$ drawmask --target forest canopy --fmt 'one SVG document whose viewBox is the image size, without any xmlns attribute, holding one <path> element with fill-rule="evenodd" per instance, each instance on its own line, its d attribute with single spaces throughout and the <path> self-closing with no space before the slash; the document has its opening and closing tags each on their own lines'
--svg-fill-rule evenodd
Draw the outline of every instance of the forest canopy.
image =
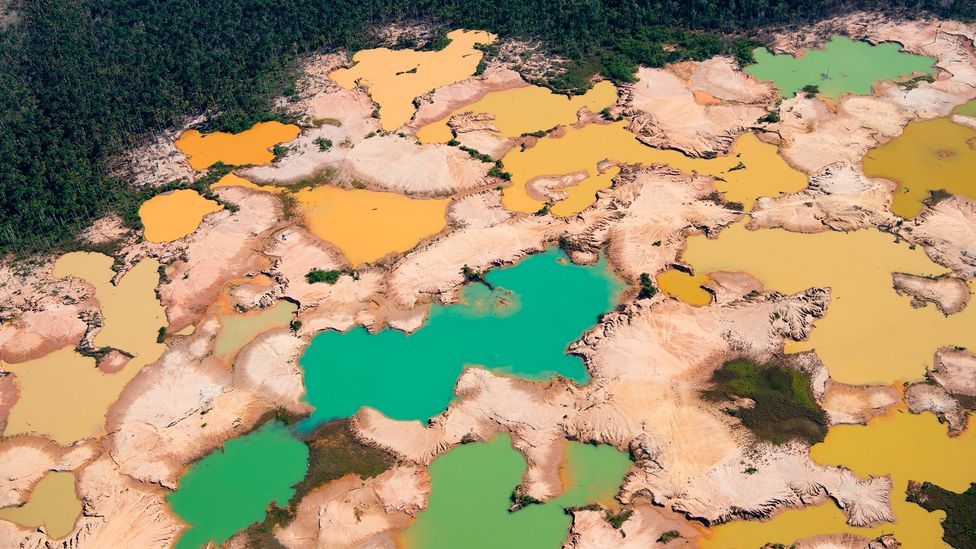
<svg viewBox="0 0 976 549">
<path fill-rule="evenodd" d="M 308 52 L 341 48 L 354 50 L 374 45 L 372 29 L 394 21 L 425 20 L 446 28 L 480 28 L 504 35 L 539 39 L 553 52 L 571 59 L 571 68 L 548 84 L 558 88 L 576 88 L 596 70 L 615 80 L 631 79 L 635 64 L 657 66 L 683 58 L 701 59 L 723 52 L 748 60 L 755 30 L 772 25 L 802 23 L 858 8 L 879 8 L 911 16 L 926 13 L 962 18 L 976 18 L 976 2 L 944 0 L 895 1 L 789 0 L 371 0 L 15 0 L 11 3 L 0 0 L 0 252 L 30 253 L 64 246 L 91 220 L 108 211 L 131 211 L 145 195 L 109 173 L 109 162 L 156 131 L 178 124 L 190 114 L 217 113 L 210 128 L 239 131 L 269 115 L 272 99 L 293 85 L 295 60 Z"/>
</svg>

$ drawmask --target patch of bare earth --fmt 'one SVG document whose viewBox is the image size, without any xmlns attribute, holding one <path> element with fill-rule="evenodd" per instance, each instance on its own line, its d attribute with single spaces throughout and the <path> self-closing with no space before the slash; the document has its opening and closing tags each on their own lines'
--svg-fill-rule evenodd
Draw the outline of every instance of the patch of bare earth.
<svg viewBox="0 0 976 549">
<path fill-rule="evenodd" d="M 319 548 L 351 549 L 361 547 L 395 547 L 392 531 L 407 526 L 417 512 L 425 508 L 430 489 L 430 481 L 425 468 L 407 465 L 395 467 L 373 478 L 365 480 L 353 474 L 342 477 L 312 491 L 300 501 L 295 518 L 287 527 L 275 529 L 274 535 L 281 544 L 290 549 L 314 547 Z"/>
<path fill-rule="evenodd" d="M 661 148 L 673 148 L 695 157 L 727 152 L 737 136 L 756 125 L 756 121 L 765 115 L 768 107 L 776 98 L 775 90 L 769 83 L 761 83 L 738 69 L 731 58 L 714 58 L 704 62 L 687 62 L 661 69 L 641 67 L 638 71 L 636 83 L 622 88 L 623 113 L 630 121 L 628 129 L 636 134 L 639 140 L 650 146 Z M 702 104 L 700 91 L 715 101 Z"/>
</svg>

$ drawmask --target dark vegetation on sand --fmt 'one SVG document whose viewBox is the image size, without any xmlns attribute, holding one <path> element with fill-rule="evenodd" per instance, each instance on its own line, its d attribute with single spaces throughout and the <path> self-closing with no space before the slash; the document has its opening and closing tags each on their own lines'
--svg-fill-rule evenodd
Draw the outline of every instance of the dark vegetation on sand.
<svg viewBox="0 0 976 549">
<path fill-rule="evenodd" d="M 946 519 L 942 522 L 943 531 L 943 540 L 948 544 L 956 549 L 976 549 L 976 483 L 971 484 L 967 490 L 960 494 L 950 491 L 928 482 L 910 482 L 908 490 L 908 501 L 915 503 L 929 511 L 942 510 L 946 512 Z"/>
<path fill-rule="evenodd" d="M 760 439 L 779 444 L 796 438 L 812 444 L 822 441 L 826 435 L 828 423 L 826 413 L 816 401 L 812 392 L 810 375 L 801 371 L 775 364 L 758 364 L 745 359 L 736 359 L 726 363 L 712 374 L 713 386 L 702 393 L 706 399 L 718 402 L 733 402 L 743 399 L 751 400 L 755 404 L 730 406 L 726 411 L 737 418 Z"/>
<path fill-rule="evenodd" d="M 596 70 L 615 80 L 631 80 L 636 63 L 654 66 L 682 59 L 701 59 L 724 52 L 748 62 L 759 29 L 773 25 L 798 24 L 859 8 L 878 8 L 908 16 L 930 13 L 961 18 L 976 17 L 976 3 L 958 0 L 674 0 L 662 1 L 630 0 L 402 0 L 177 0 L 158 2 L 139 0 L 8 0 L 0 2 L 0 252 L 28 253 L 63 248 L 93 219 L 110 211 L 132 211 L 143 197 L 111 168 L 121 153 L 144 142 L 153 132 L 182 123 L 188 115 L 213 114 L 206 129 L 238 131 L 278 115 L 270 111 L 275 95 L 294 95 L 295 60 L 312 51 L 365 48 L 377 44 L 373 28 L 395 21 L 427 21 L 440 28 L 481 28 L 501 35 L 540 39 L 549 50 L 571 60 L 567 71 L 549 78 L 549 86 L 577 91 Z M 428 45 L 441 48 L 446 42 L 441 35 Z"/>
<path fill-rule="evenodd" d="M 393 457 L 384 451 L 359 442 L 350 431 L 349 419 L 340 419 L 320 425 L 310 433 L 302 438 L 309 447 L 309 467 L 305 478 L 296 486 L 294 495 L 286 507 L 282 508 L 273 503 L 268 507 L 266 519 L 262 522 L 252 525 L 244 533 L 251 547 L 274 548 L 283 546 L 273 537 L 273 531 L 276 526 L 286 525 L 294 519 L 300 500 L 316 488 L 348 474 L 354 474 L 364 478 L 375 477 L 390 468 L 394 463 Z"/>
</svg>

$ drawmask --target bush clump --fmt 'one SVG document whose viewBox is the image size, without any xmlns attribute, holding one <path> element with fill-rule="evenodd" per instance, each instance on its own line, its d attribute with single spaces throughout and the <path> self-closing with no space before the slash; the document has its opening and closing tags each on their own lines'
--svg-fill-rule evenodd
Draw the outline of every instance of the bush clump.
<svg viewBox="0 0 976 549">
<path fill-rule="evenodd" d="M 318 283 L 326 283 L 332 285 L 337 282 L 342 273 L 340 270 L 331 270 L 327 271 L 315 268 L 309 271 L 305 276 L 306 279 L 309 284 Z"/>
<path fill-rule="evenodd" d="M 661 544 L 666 544 L 675 539 L 681 537 L 679 532 L 676 530 L 671 530 L 661 534 L 656 541 Z"/>
<path fill-rule="evenodd" d="M 333 143 L 330 139 L 322 137 L 317 137 L 314 141 L 318 148 L 320 152 L 325 152 L 329 151 L 332 147 Z"/>
<path fill-rule="evenodd" d="M 607 510 L 605 517 L 608 523 L 615 529 L 620 529 L 625 522 L 633 515 L 633 511 L 629 509 L 625 509 L 618 513 L 613 513 Z"/>
<path fill-rule="evenodd" d="M 652 297 L 657 293 L 657 289 L 652 279 L 648 273 L 640 273 L 640 291 L 638 295 L 638 299 L 647 299 Z"/>
</svg>

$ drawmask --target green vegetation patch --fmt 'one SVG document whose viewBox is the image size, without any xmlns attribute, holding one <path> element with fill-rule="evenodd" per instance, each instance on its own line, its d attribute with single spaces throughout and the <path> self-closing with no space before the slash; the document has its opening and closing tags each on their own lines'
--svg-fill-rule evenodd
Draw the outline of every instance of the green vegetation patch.
<svg viewBox="0 0 976 549">
<path fill-rule="evenodd" d="M 679 532 L 675 530 L 671 530 L 661 534 L 656 541 L 661 544 L 666 544 L 673 540 L 681 537 Z"/>
<path fill-rule="evenodd" d="M 292 499 L 292 506 L 296 505 L 301 498 L 314 488 L 353 472 L 363 478 L 375 477 L 390 468 L 394 462 L 393 457 L 382 450 L 359 442 L 352 434 L 348 419 L 341 419 L 320 425 L 305 438 L 310 450 L 308 475 L 295 487 L 295 495 Z"/>
<path fill-rule="evenodd" d="M 306 279 L 309 284 L 318 283 L 325 283 L 333 286 L 338 280 L 342 273 L 342 271 L 336 270 L 331 270 L 327 271 L 315 268 L 308 272 L 305 276 Z"/>
<path fill-rule="evenodd" d="M 275 548 L 282 547 L 273 534 L 275 527 L 287 525 L 294 519 L 298 504 L 304 496 L 316 488 L 350 473 L 356 474 L 363 478 L 374 477 L 389 469 L 394 463 L 393 457 L 384 451 L 364 444 L 358 441 L 351 432 L 348 419 L 339 419 L 319 426 L 303 438 L 309 449 L 308 464 L 308 471 L 303 480 L 294 487 L 294 494 L 286 508 L 278 508 L 273 505 L 269 506 L 265 520 L 250 527 L 246 532 L 250 547 Z"/>
<path fill-rule="evenodd" d="M 641 273 L 639 278 L 640 280 L 640 290 L 638 295 L 638 299 L 647 299 L 652 297 L 657 293 L 657 289 L 651 277 L 648 273 Z"/>
<path fill-rule="evenodd" d="M 943 510 L 946 514 L 946 519 L 942 522 L 943 531 L 943 540 L 948 544 L 956 549 L 976 549 L 976 483 L 972 484 L 965 492 L 958 494 L 928 482 L 910 482 L 908 490 L 908 501 L 919 505 L 928 511 Z"/>
<path fill-rule="evenodd" d="M 798 438 L 811 444 L 823 441 L 827 431 L 827 415 L 816 401 L 812 392 L 810 375 L 800 371 L 774 364 L 757 364 L 746 359 L 736 359 L 726 363 L 712 374 L 713 387 L 702 392 L 705 398 L 713 402 L 732 401 L 741 398 L 754 400 L 755 406 L 729 409 L 728 413 L 740 419 L 759 439 L 779 444 Z"/>
</svg>

